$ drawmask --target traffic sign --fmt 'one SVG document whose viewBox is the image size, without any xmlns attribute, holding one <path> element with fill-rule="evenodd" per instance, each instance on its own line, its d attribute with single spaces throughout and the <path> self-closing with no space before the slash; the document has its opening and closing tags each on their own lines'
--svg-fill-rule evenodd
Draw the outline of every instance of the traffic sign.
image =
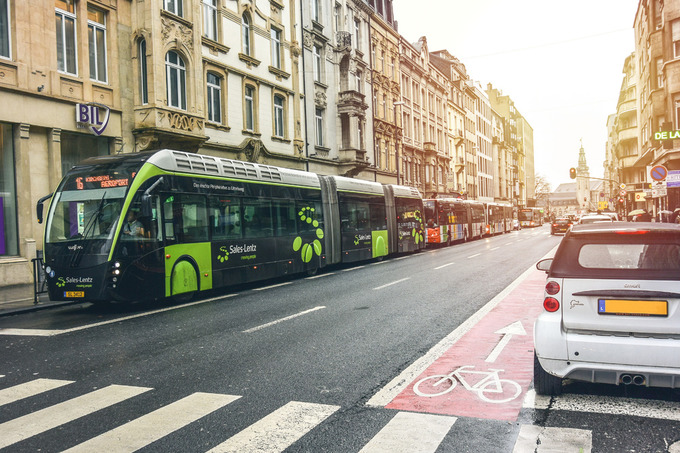
<svg viewBox="0 0 680 453">
<path fill-rule="evenodd" d="M 619 194 L 622 198 L 623 197 L 627 194 L 627 191 L 625 190 L 620 190 Z"/>
<path fill-rule="evenodd" d="M 652 180 L 657 181 L 664 181 L 668 174 L 668 171 L 665 166 L 661 165 L 657 165 L 653 167 L 652 167 L 650 171 L 650 175 Z"/>
<path fill-rule="evenodd" d="M 619 187 L 621 188 L 619 189 L 624 189 L 626 188 L 626 184 L 622 183 L 621 183 Z"/>
</svg>

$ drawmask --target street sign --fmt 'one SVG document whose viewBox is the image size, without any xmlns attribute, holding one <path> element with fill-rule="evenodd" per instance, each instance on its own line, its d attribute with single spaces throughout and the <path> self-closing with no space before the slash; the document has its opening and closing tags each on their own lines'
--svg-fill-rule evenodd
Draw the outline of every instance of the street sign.
<svg viewBox="0 0 680 453">
<path fill-rule="evenodd" d="M 626 184 L 622 183 L 621 183 L 619 187 L 621 188 L 619 189 L 624 189 L 626 188 Z"/>
<path fill-rule="evenodd" d="M 670 170 L 666 179 L 667 187 L 680 187 L 680 170 Z"/>
<path fill-rule="evenodd" d="M 656 165 L 651 168 L 650 172 L 650 176 L 652 180 L 657 181 L 661 181 L 665 180 L 668 174 L 668 170 L 662 165 Z"/>
<path fill-rule="evenodd" d="M 636 193 L 635 194 L 635 201 L 645 201 L 646 197 L 646 193 L 644 192 L 638 192 Z"/>
<path fill-rule="evenodd" d="M 627 191 L 625 190 L 620 190 L 619 194 L 622 198 L 623 197 L 627 194 Z"/>
</svg>

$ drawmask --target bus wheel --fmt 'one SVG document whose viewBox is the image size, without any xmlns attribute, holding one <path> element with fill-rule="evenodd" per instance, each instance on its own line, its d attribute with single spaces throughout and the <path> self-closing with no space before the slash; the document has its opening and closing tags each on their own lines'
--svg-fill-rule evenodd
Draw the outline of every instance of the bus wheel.
<svg viewBox="0 0 680 453">
<path fill-rule="evenodd" d="M 172 270 L 171 279 L 171 296 L 173 300 L 181 302 L 190 301 L 198 290 L 198 275 L 194 266 L 189 261 L 183 260 L 177 262 Z"/>
<path fill-rule="evenodd" d="M 317 275 L 319 271 L 319 268 L 317 267 L 312 267 L 314 268 L 309 268 L 305 270 L 306 275 L 311 277 Z"/>
</svg>

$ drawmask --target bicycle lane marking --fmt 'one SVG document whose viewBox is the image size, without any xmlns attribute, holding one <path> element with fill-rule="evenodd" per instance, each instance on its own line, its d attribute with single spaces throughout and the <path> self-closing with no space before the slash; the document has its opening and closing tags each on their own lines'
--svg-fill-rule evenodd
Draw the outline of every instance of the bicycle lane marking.
<svg viewBox="0 0 680 453">
<path fill-rule="evenodd" d="M 392 409 L 510 421 L 515 421 L 522 407 L 523 398 L 533 378 L 533 323 L 542 310 L 543 289 L 545 284 L 545 273 L 534 269 L 528 276 L 446 351 L 408 384 L 397 396 L 383 407 Z M 450 387 L 451 379 L 457 381 L 453 389 L 436 397 L 420 396 L 414 390 L 414 385 L 426 379 L 417 387 L 420 394 L 434 394 L 443 392 Z M 523 328 L 525 335 L 515 330 L 511 338 L 507 338 L 509 325 L 517 327 L 517 321 Z M 457 371 L 457 376 L 446 380 L 442 378 Z M 503 350 L 498 351 L 500 342 L 504 342 Z M 483 394 L 474 388 L 484 388 Z M 484 399 L 501 401 L 497 402 L 484 401 Z M 425 379 L 436 375 L 440 378 Z"/>
</svg>

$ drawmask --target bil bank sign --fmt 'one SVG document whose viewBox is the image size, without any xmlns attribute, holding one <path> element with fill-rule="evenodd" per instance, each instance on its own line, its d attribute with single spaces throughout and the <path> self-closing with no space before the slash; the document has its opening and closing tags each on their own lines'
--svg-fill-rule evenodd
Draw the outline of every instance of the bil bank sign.
<svg viewBox="0 0 680 453">
<path fill-rule="evenodd" d="M 76 123 L 79 128 L 86 128 L 99 137 L 104 131 L 108 124 L 110 115 L 110 108 L 105 105 L 97 103 L 85 103 L 83 104 L 76 104 Z"/>
</svg>

